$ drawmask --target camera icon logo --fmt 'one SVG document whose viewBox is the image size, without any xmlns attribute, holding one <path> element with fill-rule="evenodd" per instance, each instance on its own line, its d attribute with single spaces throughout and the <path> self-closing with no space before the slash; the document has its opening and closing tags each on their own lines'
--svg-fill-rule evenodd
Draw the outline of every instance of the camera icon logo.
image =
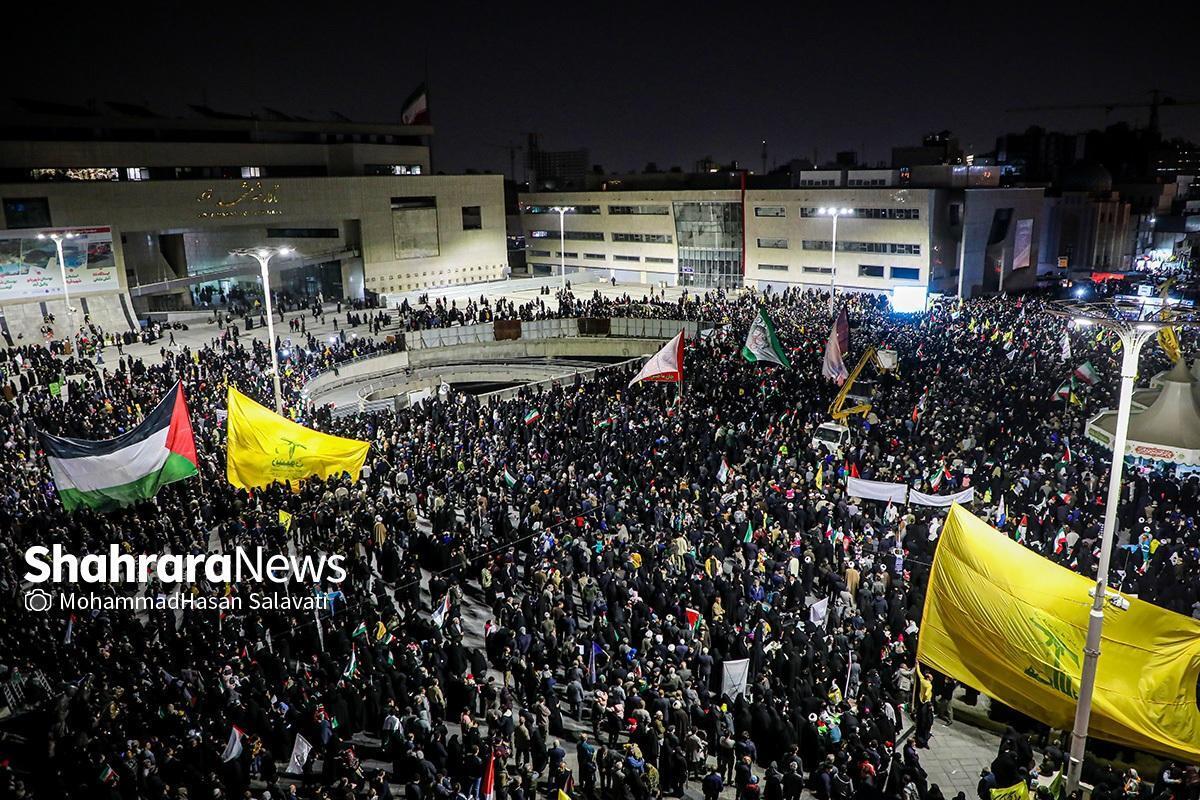
<svg viewBox="0 0 1200 800">
<path fill-rule="evenodd" d="M 26 593 L 24 597 L 25 607 L 28 611 L 43 612 L 49 609 L 52 604 L 52 595 L 40 588 L 36 588 Z"/>
</svg>

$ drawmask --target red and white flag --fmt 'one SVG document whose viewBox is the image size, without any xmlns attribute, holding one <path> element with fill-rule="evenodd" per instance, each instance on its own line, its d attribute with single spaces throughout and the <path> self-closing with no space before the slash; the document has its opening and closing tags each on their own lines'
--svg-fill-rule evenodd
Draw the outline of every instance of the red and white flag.
<svg viewBox="0 0 1200 800">
<path fill-rule="evenodd" d="M 672 382 L 683 382 L 683 363 L 684 331 L 681 330 L 674 338 L 648 360 L 636 376 L 630 381 L 629 387 L 641 381 Z"/>
<path fill-rule="evenodd" d="M 426 85 L 422 83 L 407 98 L 401 111 L 401 122 L 405 125 L 429 125 L 431 121 L 428 103 L 428 94 Z"/>
<path fill-rule="evenodd" d="M 489 755 L 482 775 L 479 793 L 480 800 L 495 800 L 495 774 L 494 755 Z"/>
</svg>

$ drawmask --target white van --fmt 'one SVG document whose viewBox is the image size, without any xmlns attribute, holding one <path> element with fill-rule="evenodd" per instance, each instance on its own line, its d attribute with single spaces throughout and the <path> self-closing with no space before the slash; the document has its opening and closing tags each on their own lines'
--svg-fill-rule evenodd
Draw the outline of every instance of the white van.
<svg viewBox="0 0 1200 800">
<path fill-rule="evenodd" d="M 849 430 L 847 426 L 831 422 L 827 422 L 819 425 L 815 431 L 810 446 L 815 450 L 823 448 L 830 452 L 835 453 L 846 446 L 849 436 Z"/>
</svg>

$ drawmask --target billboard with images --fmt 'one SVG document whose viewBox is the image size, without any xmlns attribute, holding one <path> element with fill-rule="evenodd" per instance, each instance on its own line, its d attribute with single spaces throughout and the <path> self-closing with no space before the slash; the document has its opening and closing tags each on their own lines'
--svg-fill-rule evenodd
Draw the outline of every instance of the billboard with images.
<svg viewBox="0 0 1200 800">
<path fill-rule="evenodd" d="M 37 299 L 62 294 L 62 278 L 55 241 L 48 236 L 52 233 L 73 234 L 71 238 L 63 238 L 63 257 L 67 284 L 70 291 L 86 293 L 118 289 L 120 285 L 117 273 L 111 227 L 90 227 L 83 228 L 28 229 L 0 231 L 0 301 Z"/>
</svg>

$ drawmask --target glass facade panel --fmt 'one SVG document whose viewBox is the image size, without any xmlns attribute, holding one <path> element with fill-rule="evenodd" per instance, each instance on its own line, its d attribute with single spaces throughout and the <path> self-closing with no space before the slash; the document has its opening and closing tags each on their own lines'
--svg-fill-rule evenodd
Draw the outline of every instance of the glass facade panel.
<svg viewBox="0 0 1200 800">
<path fill-rule="evenodd" d="M 706 288 L 737 288 L 743 285 L 742 249 L 743 245 L 743 228 L 741 204 L 737 202 L 716 201 L 712 202 L 674 202 L 676 234 L 678 249 L 678 285 Z"/>
</svg>

